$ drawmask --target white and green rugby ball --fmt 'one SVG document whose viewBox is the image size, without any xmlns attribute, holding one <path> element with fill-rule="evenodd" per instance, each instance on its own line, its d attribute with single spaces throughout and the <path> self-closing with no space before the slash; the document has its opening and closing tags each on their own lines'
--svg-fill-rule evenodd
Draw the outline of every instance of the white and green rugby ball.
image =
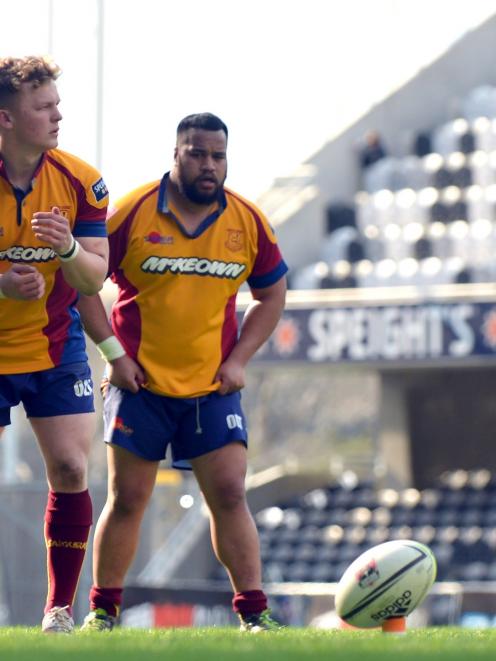
<svg viewBox="0 0 496 661">
<path fill-rule="evenodd" d="M 437 568 L 435 557 L 428 547 L 416 541 L 410 540 L 395 540 L 380 544 L 369 549 L 359 556 L 345 571 L 338 584 L 335 599 L 335 606 L 338 616 L 350 625 L 361 628 L 371 628 L 380 626 L 385 620 L 394 617 L 406 617 L 423 601 L 435 581 Z"/>
</svg>

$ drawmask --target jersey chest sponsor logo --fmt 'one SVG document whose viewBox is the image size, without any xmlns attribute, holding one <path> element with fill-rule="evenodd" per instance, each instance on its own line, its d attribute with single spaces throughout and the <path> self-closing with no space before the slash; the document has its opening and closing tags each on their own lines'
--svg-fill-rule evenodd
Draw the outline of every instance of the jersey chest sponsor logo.
<svg viewBox="0 0 496 661">
<path fill-rule="evenodd" d="M 155 256 L 149 256 L 141 265 L 141 270 L 146 273 L 154 273 L 163 274 L 169 272 L 174 274 L 191 275 L 211 276 L 220 278 L 235 279 L 247 269 L 246 264 L 235 262 L 227 262 L 219 260 L 211 260 L 206 258 L 192 257 L 183 257 L 171 258 Z"/>
<path fill-rule="evenodd" d="M 35 262 L 39 263 L 48 262 L 54 260 L 56 256 L 55 252 L 51 248 L 46 247 L 16 246 L 12 246 L 4 250 L 0 250 L 0 261 L 31 262 Z"/>
</svg>

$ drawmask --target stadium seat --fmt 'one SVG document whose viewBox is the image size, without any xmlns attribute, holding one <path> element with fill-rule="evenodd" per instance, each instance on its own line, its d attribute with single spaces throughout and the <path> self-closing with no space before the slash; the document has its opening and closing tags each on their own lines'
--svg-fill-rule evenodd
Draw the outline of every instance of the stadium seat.
<svg viewBox="0 0 496 661">
<path fill-rule="evenodd" d="M 324 562 L 329 563 L 335 561 L 339 555 L 339 552 L 337 551 L 338 545 L 324 544 L 319 546 L 315 547 L 315 555 L 314 553 L 316 563 L 320 562 Z"/>
<path fill-rule="evenodd" d="M 385 249 L 381 234 L 377 226 L 373 225 L 369 225 L 364 231 L 363 243 L 366 257 L 369 261 L 375 262 L 385 258 Z"/>
<path fill-rule="evenodd" d="M 413 246 L 413 255 L 417 260 L 421 260 L 433 256 L 433 250 L 431 241 L 425 237 L 421 237 Z"/>
<path fill-rule="evenodd" d="M 471 222 L 480 219 L 485 219 L 494 220 L 494 211 L 493 186 L 489 187 L 484 187 L 477 185 L 473 185 L 466 189 L 464 195 L 467 211 L 466 219 Z"/>
<path fill-rule="evenodd" d="M 324 489 L 315 489 L 304 495 L 302 502 L 303 506 L 311 509 L 324 510 L 329 507 L 330 503 L 330 499 L 331 495 L 328 490 Z"/>
<path fill-rule="evenodd" d="M 476 151 L 468 157 L 468 166 L 471 172 L 472 184 L 483 187 L 496 183 L 496 174 L 494 152 L 486 152 L 478 150 Z"/>
<path fill-rule="evenodd" d="M 468 128 L 466 132 L 460 135 L 459 146 L 460 151 L 465 154 L 472 153 L 476 148 L 476 137 L 474 133 Z"/>
<path fill-rule="evenodd" d="M 428 524 L 424 525 L 419 525 L 412 529 L 413 537 L 416 540 L 422 543 L 430 546 L 436 538 L 437 529 L 433 525 Z M 432 513 L 430 513 L 430 518 L 432 518 Z"/>
<path fill-rule="evenodd" d="M 356 214 L 354 205 L 343 203 L 331 203 L 326 210 L 326 232 L 330 234 L 340 228 L 349 226 L 354 228 L 356 225 Z"/>
<path fill-rule="evenodd" d="M 364 189 L 371 194 L 382 190 L 398 190 L 398 186 L 394 178 L 399 169 L 398 159 L 390 156 L 381 159 L 367 168 L 364 174 Z"/>
<path fill-rule="evenodd" d="M 416 155 L 414 156 L 406 156 L 400 160 L 401 171 L 404 183 L 404 188 L 416 191 L 428 186 L 429 184 L 429 175 L 425 169 L 423 159 Z"/>
<path fill-rule="evenodd" d="M 318 562 L 310 568 L 309 573 L 309 580 L 313 582 L 332 582 L 337 580 L 335 568 L 327 561 Z"/>
<path fill-rule="evenodd" d="M 496 117 L 496 87 L 489 85 L 480 85 L 471 90 L 462 101 L 461 110 L 462 115 L 468 120 L 473 121 L 480 117 L 484 117 L 489 118 Z"/>
<path fill-rule="evenodd" d="M 280 544 L 270 552 L 270 559 L 277 562 L 286 562 L 292 560 L 294 557 L 294 546 L 286 543 L 287 544 Z"/>
<path fill-rule="evenodd" d="M 380 544 L 388 540 L 389 538 L 389 529 L 385 526 L 378 526 L 380 527 L 370 528 L 367 531 L 367 535 L 366 539 L 369 546 L 372 546 Z"/>
<path fill-rule="evenodd" d="M 488 578 L 488 564 L 479 560 L 474 562 L 462 563 L 458 568 L 458 572 L 459 580 L 464 581 L 482 581 Z"/>
<path fill-rule="evenodd" d="M 432 146 L 431 136 L 429 132 L 422 131 L 415 135 L 412 147 L 413 154 L 419 157 L 422 157 L 432 152 L 433 151 Z"/>
<path fill-rule="evenodd" d="M 274 562 L 270 561 L 264 563 L 263 568 L 263 574 L 264 582 L 271 583 L 284 582 L 285 578 L 284 571 L 284 565 Z"/>
<path fill-rule="evenodd" d="M 346 260 L 350 244 L 354 242 L 359 242 L 360 236 L 356 227 L 349 226 L 345 226 L 335 230 L 330 234 L 326 235 L 322 241 L 320 252 L 321 260 L 330 266 L 341 260 Z"/>
<path fill-rule="evenodd" d="M 324 277 L 322 279 L 320 286 L 322 288 L 351 288 L 356 287 L 357 284 L 356 279 L 353 273 L 353 265 L 348 260 L 342 259 L 329 266 L 328 274 Z"/>
<path fill-rule="evenodd" d="M 310 580 L 311 572 L 311 568 L 309 564 L 301 561 L 288 565 L 284 573 L 286 580 L 290 582 L 300 582 Z"/>
<path fill-rule="evenodd" d="M 436 188 L 441 189 L 454 184 L 453 180 L 452 173 L 447 167 L 443 166 L 434 172 L 430 184 Z"/>
<path fill-rule="evenodd" d="M 300 545 L 295 548 L 293 557 L 297 561 L 311 562 L 315 558 L 316 550 L 316 546 L 307 542 Z"/>
<path fill-rule="evenodd" d="M 463 118 L 457 118 L 457 119 L 449 121 L 435 128 L 432 133 L 432 144 L 433 150 L 443 156 L 447 156 L 454 152 L 460 151 L 462 137 L 471 131 L 467 120 Z"/>
<path fill-rule="evenodd" d="M 474 134 L 475 150 L 476 152 L 480 151 L 488 153 L 496 149 L 496 123 L 494 119 L 490 119 L 487 117 L 479 117 L 472 121 L 472 129 Z"/>
<path fill-rule="evenodd" d="M 322 527 L 330 523 L 329 512 L 325 510 L 312 510 L 304 512 L 304 524 L 308 526 L 317 526 Z"/>
<path fill-rule="evenodd" d="M 329 268 L 326 262 L 322 261 L 318 261 L 306 266 L 297 269 L 291 274 L 290 285 L 291 289 L 310 290 L 321 288 L 323 280 L 329 276 Z"/>
</svg>

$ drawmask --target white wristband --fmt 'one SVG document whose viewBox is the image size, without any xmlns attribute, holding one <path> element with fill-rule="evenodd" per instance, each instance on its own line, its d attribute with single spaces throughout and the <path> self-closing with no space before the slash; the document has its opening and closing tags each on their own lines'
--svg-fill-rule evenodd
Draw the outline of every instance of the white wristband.
<svg viewBox="0 0 496 661">
<path fill-rule="evenodd" d="M 66 253 L 62 254 L 56 253 L 59 259 L 64 262 L 68 262 L 73 261 L 76 257 L 80 249 L 80 245 L 78 241 L 72 236 L 72 243 L 70 249 Z"/>
<path fill-rule="evenodd" d="M 96 345 L 96 347 L 99 352 L 104 360 L 111 362 L 127 354 L 124 348 L 117 337 L 112 335 Z"/>
</svg>

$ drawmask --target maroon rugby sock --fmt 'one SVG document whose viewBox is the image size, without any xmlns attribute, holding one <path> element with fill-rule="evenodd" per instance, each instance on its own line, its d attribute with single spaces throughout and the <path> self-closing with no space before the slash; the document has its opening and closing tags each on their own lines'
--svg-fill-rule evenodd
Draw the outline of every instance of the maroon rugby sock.
<svg viewBox="0 0 496 661">
<path fill-rule="evenodd" d="M 44 530 L 47 549 L 48 592 L 45 612 L 55 606 L 72 606 L 87 546 L 87 542 L 92 522 L 92 503 L 88 490 L 78 493 L 58 493 L 50 490 L 45 513 L 45 526 Z"/>
<path fill-rule="evenodd" d="M 90 593 L 90 610 L 103 609 L 107 612 L 107 614 L 115 617 L 119 614 L 122 601 L 123 588 L 111 588 L 92 586 Z"/>
<path fill-rule="evenodd" d="M 250 590 L 252 591 L 236 592 L 232 602 L 233 609 L 235 613 L 239 613 L 243 617 L 248 617 L 252 615 L 260 613 L 267 608 L 267 598 L 265 594 L 262 590 Z"/>
</svg>

